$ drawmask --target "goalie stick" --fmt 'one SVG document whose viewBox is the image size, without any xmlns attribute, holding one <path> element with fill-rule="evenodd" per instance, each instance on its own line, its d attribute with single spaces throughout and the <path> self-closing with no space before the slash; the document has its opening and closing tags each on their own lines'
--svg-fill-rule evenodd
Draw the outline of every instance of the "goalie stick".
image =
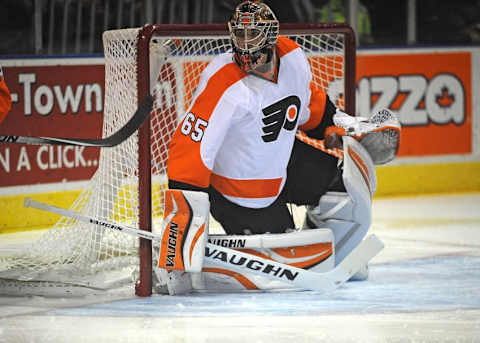
<svg viewBox="0 0 480 343">
<path fill-rule="evenodd" d="M 138 130 L 145 120 L 151 113 L 153 105 L 153 98 L 151 95 L 147 95 L 133 115 L 125 125 L 113 134 L 107 137 L 99 139 L 83 139 L 65 138 L 43 137 L 19 136 L 0 136 L 0 143 L 34 144 L 35 145 L 41 144 L 62 145 L 88 146 L 91 147 L 112 147 L 121 143 L 127 139 L 137 130 Z"/>
<path fill-rule="evenodd" d="M 365 239 L 338 265 L 333 269 L 324 273 L 318 273 L 277 262 L 235 250 L 208 243 L 206 244 L 205 259 L 214 264 L 232 269 L 241 272 L 247 272 L 290 284 L 297 288 L 325 292 L 333 291 L 351 278 L 362 266 L 366 264 L 383 249 L 384 245 L 373 233 Z M 24 202 L 24 206 L 55 213 L 87 223 L 98 225 L 138 237 L 159 242 L 162 238 L 150 232 L 137 229 L 124 225 L 95 218 L 69 210 L 35 201 L 27 197 Z"/>
</svg>

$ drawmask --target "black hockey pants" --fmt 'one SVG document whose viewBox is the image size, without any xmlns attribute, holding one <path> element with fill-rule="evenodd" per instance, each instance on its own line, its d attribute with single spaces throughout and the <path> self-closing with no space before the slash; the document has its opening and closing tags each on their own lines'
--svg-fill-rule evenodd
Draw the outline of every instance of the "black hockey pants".
<svg viewBox="0 0 480 343">
<path fill-rule="evenodd" d="M 246 234 L 275 233 L 283 233 L 286 229 L 294 228 L 293 218 L 288 208 L 289 203 L 300 205 L 317 205 L 321 196 L 333 188 L 337 190 L 343 190 L 343 185 L 341 181 L 341 172 L 337 166 L 338 159 L 296 139 L 288 166 L 286 183 L 279 197 L 269 207 L 257 209 L 242 207 L 228 200 L 212 187 L 209 190 L 212 215 L 223 227 L 227 234 Z"/>
</svg>

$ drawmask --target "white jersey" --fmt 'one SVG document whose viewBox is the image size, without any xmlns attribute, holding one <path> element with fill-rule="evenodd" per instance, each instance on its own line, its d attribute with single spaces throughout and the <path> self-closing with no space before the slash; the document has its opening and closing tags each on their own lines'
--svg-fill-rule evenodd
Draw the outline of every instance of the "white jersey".
<svg viewBox="0 0 480 343">
<path fill-rule="evenodd" d="M 322 119 L 326 100 L 325 93 L 310 87 L 312 76 L 307 59 L 297 44 L 285 37 L 280 36 L 276 50 L 280 58 L 278 82 L 274 83 L 253 75 L 247 74 L 234 63 L 232 52 L 218 55 L 204 70 L 191 105 L 172 138 L 169 151 L 168 172 L 169 179 L 204 188 L 212 186 L 229 200 L 244 207 L 261 208 L 270 205 L 279 195 L 285 183 L 287 167 L 293 146 L 296 131 L 299 126 L 306 130 L 316 127 Z"/>
</svg>

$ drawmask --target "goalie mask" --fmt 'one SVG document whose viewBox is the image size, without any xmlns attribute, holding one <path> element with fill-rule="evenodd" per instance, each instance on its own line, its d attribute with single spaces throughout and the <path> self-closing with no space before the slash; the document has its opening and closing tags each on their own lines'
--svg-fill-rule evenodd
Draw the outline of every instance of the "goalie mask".
<svg viewBox="0 0 480 343">
<path fill-rule="evenodd" d="M 273 52 L 278 39 L 279 29 L 279 22 L 271 9 L 265 4 L 254 1 L 244 1 L 237 6 L 231 19 L 228 24 L 233 47 L 238 62 L 241 68 L 247 72 L 254 70 L 259 66 L 271 62 L 273 58 Z"/>
</svg>

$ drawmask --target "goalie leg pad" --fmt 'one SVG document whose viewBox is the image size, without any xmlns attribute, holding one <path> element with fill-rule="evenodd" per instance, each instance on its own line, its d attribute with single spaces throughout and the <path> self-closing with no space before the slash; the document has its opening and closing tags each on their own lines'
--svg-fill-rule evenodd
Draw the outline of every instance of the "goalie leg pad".
<svg viewBox="0 0 480 343">
<path fill-rule="evenodd" d="M 205 245 L 208 235 L 209 213 L 209 205 L 208 194 L 203 192 L 186 191 L 178 190 L 167 190 L 165 194 L 165 199 L 164 220 L 162 225 L 159 257 L 157 267 L 170 271 L 177 270 L 191 272 L 200 272 L 202 268 L 205 250 Z"/>
<path fill-rule="evenodd" d="M 271 260 L 321 273 L 329 271 L 334 267 L 335 254 L 333 246 L 333 232 L 329 229 L 316 229 L 312 230 L 303 230 L 280 234 L 266 234 L 242 236 L 213 235 L 209 236 L 209 243 L 237 249 L 245 253 Z M 288 289 L 293 286 L 280 281 L 275 281 L 268 278 L 248 273 L 248 267 L 243 274 L 225 267 L 220 268 L 206 259 L 202 275 L 193 274 L 193 289 L 224 291 Z M 278 270 L 265 268 L 265 273 L 282 273 Z M 229 263 L 237 264 L 242 261 L 236 260 Z"/>
<path fill-rule="evenodd" d="M 363 146 L 352 137 L 345 136 L 343 140 L 344 147 L 344 154 L 343 180 L 347 193 L 333 192 L 327 192 L 320 200 L 318 206 L 307 209 L 307 221 L 309 226 L 331 228 L 335 237 L 335 265 L 338 265 L 360 242 L 365 236 L 371 224 L 371 217 L 372 197 L 376 189 L 376 176 L 373 162 L 370 156 Z"/>
</svg>

